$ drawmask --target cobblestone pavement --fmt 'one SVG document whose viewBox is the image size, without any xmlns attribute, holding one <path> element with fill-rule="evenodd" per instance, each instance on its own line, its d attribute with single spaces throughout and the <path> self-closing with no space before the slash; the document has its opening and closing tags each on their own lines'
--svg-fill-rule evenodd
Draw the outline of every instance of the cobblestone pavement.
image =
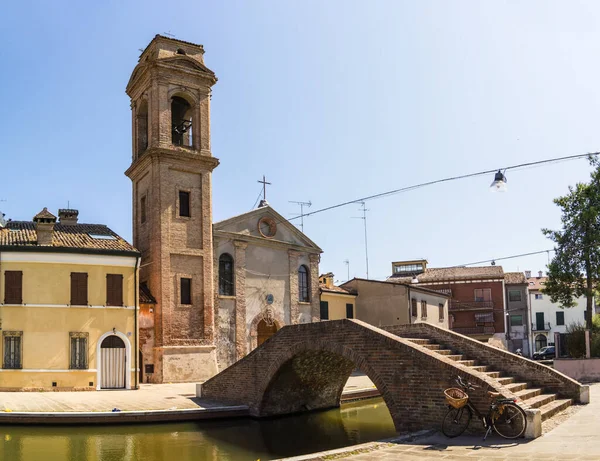
<svg viewBox="0 0 600 461">
<path fill-rule="evenodd" d="M 201 406 L 196 398 L 196 383 L 184 383 L 182 384 L 141 384 L 139 390 L 113 390 L 81 392 L 0 392 L 0 412 L 40 412 L 44 413 L 59 412 L 107 412 L 117 408 L 122 411 L 170 410 L 209 408 L 204 401 Z M 351 376 L 344 391 L 355 391 L 363 388 L 368 389 L 374 388 L 371 382 L 365 375 Z"/>
<path fill-rule="evenodd" d="M 554 418 L 565 418 L 563 422 L 534 441 L 520 439 L 514 443 L 494 435 L 484 443 L 481 436 L 462 436 L 455 439 L 449 439 L 438 433 L 414 440 L 398 440 L 391 442 L 375 442 L 319 454 L 290 458 L 286 461 L 309 461 L 342 460 L 346 461 L 427 460 L 453 460 L 457 461 L 478 460 L 492 461 L 553 460 L 600 460 L 600 437 L 599 433 L 600 423 L 600 384 L 590 385 L 591 403 L 584 406 L 579 406 L 577 410 L 559 414 Z"/>
</svg>

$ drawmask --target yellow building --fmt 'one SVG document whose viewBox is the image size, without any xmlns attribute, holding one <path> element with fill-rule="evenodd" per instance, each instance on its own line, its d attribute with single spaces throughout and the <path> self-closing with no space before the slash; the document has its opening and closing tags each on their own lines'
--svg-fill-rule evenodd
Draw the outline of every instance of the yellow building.
<svg viewBox="0 0 600 461">
<path fill-rule="evenodd" d="M 138 388 L 138 342 L 137 311 L 138 299 L 137 280 L 140 255 L 138 251 L 104 225 L 90 224 L 78 224 L 78 210 L 59 210 L 60 221 L 45 208 L 30 221 L 0 221 L 0 329 L 2 336 L 0 346 L 2 365 L 0 372 L 0 391 L 37 389 L 58 390 L 80 390 L 114 388 Z"/>
<path fill-rule="evenodd" d="M 348 290 L 341 287 L 335 286 L 333 281 L 334 275 L 330 273 L 319 276 L 320 300 L 320 320 L 335 320 L 355 317 L 355 309 L 356 293 L 351 290 Z"/>
</svg>

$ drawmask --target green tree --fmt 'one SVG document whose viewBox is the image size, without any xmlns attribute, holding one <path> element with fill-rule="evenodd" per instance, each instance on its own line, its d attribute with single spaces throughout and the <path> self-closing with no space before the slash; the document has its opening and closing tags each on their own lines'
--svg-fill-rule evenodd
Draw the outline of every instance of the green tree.
<svg viewBox="0 0 600 461">
<path fill-rule="evenodd" d="M 545 284 L 543 291 L 550 296 L 551 301 L 565 307 L 572 307 L 576 304 L 575 299 L 583 295 L 587 297 L 586 314 L 586 325 L 587 329 L 592 329 L 593 304 L 596 287 L 600 277 L 600 163 L 596 157 L 590 157 L 590 163 L 594 168 L 591 174 L 591 181 L 587 183 L 577 183 L 574 188 L 570 186 L 568 195 L 554 199 L 554 203 L 560 207 L 562 212 L 562 229 L 557 231 L 543 229 L 542 232 L 556 244 L 554 257 L 548 266 L 548 278 Z"/>
</svg>

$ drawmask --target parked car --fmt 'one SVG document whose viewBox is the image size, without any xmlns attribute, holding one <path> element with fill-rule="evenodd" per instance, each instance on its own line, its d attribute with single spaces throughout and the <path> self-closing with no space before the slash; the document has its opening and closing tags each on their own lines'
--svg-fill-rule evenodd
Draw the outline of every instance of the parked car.
<svg viewBox="0 0 600 461">
<path fill-rule="evenodd" d="M 536 360 L 544 360 L 553 359 L 555 356 L 555 347 L 553 346 L 545 346 L 547 347 L 543 347 L 538 351 L 533 354 L 533 359 Z"/>
</svg>

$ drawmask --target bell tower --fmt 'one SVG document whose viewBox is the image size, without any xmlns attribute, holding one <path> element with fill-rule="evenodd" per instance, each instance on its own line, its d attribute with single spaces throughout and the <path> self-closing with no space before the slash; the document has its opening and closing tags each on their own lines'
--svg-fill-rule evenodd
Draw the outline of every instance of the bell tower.
<svg viewBox="0 0 600 461">
<path fill-rule="evenodd" d="M 214 333 L 211 172 L 220 163 L 212 156 L 210 144 L 210 90 L 217 80 L 215 74 L 204 65 L 204 46 L 156 35 L 142 53 L 127 85 L 126 91 L 131 100 L 132 118 L 132 163 L 125 173 L 131 179 L 133 187 L 133 244 L 141 251 L 140 282 L 156 301 L 152 308 L 140 313 L 140 345 L 144 382 L 187 382 L 207 379 L 217 373 Z"/>
</svg>

